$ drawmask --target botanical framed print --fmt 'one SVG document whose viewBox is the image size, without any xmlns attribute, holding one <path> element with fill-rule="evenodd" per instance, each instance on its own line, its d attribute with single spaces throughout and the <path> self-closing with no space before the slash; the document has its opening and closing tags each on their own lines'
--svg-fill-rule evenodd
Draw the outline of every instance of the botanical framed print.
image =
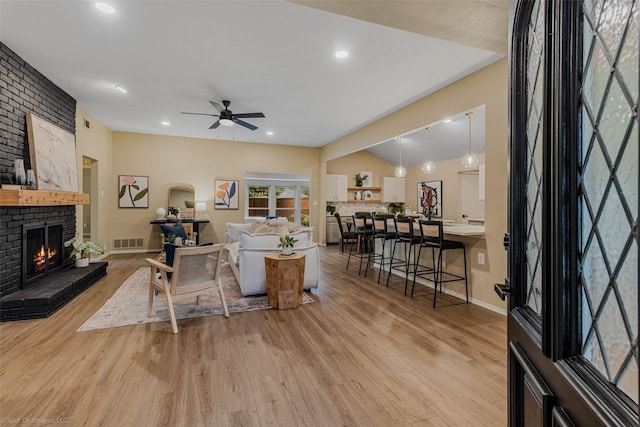
<svg viewBox="0 0 640 427">
<path fill-rule="evenodd" d="M 237 180 L 215 179 L 214 200 L 214 205 L 215 209 L 239 209 L 239 181 Z"/>
<path fill-rule="evenodd" d="M 31 166 L 35 172 L 37 187 L 40 190 L 79 192 L 75 144 L 75 135 L 28 112 L 26 116 L 30 152 Z"/>
<path fill-rule="evenodd" d="M 119 175 L 118 180 L 118 208 L 149 208 L 148 189 L 149 180 L 148 176 Z"/>
<path fill-rule="evenodd" d="M 417 206 L 419 206 L 421 214 L 428 218 L 442 218 L 442 180 L 437 181 L 426 181 L 417 183 L 417 193 L 418 201 Z"/>
</svg>

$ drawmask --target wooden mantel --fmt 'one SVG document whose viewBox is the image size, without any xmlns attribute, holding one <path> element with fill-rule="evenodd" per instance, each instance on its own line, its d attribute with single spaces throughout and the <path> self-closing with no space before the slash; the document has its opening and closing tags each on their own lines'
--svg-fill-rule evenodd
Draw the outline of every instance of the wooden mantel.
<svg viewBox="0 0 640 427">
<path fill-rule="evenodd" d="M 31 190 L 7 189 L 0 189 L 0 206 L 6 207 L 29 206 L 49 206 L 72 205 L 82 205 L 89 204 L 91 197 L 87 194 L 71 192 L 55 191 Z"/>
</svg>

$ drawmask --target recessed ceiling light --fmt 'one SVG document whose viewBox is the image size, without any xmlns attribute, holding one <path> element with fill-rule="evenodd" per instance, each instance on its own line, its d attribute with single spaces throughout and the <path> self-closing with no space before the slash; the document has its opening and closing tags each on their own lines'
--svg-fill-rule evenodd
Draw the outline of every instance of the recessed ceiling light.
<svg viewBox="0 0 640 427">
<path fill-rule="evenodd" d="M 115 8 L 108 4 L 103 2 L 95 2 L 95 7 L 102 12 L 106 13 L 111 14 L 115 13 Z"/>
<path fill-rule="evenodd" d="M 171 123 L 167 121 L 163 121 L 160 123 L 164 126 L 169 126 Z"/>
<path fill-rule="evenodd" d="M 349 52 L 345 50 L 335 51 L 335 57 L 340 59 L 345 58 L 349 56 Z"/>
<path fill-rule="evenodd" d="M 274 132 L 272 131 L 267 131 L 266 134 L 270 136 L 273 136 L 274 134 Z"/>
<path fill-rule="evenodd" d="M 450 123 L 453 121 L 450 119 L 446 119 L 442 122 L 445 123 Z"/>
<path fill-rule="evenodd" d="M 124 93 L 128 93 L 127 89 L 126 89 L 123 87 L 119 85 L 115 85 L 115 88 L 121 92 Z"/>
</svg>

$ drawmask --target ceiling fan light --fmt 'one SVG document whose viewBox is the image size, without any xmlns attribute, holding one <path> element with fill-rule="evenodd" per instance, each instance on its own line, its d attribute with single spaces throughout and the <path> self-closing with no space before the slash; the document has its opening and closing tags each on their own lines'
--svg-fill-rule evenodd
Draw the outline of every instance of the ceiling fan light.
<svg viewBox="0 0 640 427">
<path fill-rule="evenodd" d="M 426 174 L 431 174 L 435 173 L 436 169 L 436 164 L 430 161 L 426 161 L 422 166 L 422 172 Z"/>
<path fill-rule="evenodd" d="M 400 178 L 405 177 L 406 177 L 407 172 L 405 168 L 402 166 L 398 166 L 395 170 L 395 176 Z"/>
<path fill-rule="evenodd" d="M 233 126 L 233 121 L 229 119 L 225 118 L 219 120 L 220 124 L 224 126 Z"/>
</svg>

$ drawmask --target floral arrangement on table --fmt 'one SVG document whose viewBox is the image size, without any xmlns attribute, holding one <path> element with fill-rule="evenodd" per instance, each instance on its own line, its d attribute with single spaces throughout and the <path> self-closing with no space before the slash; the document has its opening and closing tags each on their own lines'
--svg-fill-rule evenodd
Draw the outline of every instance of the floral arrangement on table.
<svg viewBox="0 0 640 427">
<path fill-rule="evenodd" d="M 104 254 L 104 250 L 102 246 L 94 242 L 90 241 L 84 241 L 77 235 L 71 239 L 64 242 L 64 247 L 71 247 L 70 257 L 73 258 L 78 254 L 80 254 L 80 258 L 86 258 L 90 261 L 91 256 L 96 256 Z"/>
</svg>

